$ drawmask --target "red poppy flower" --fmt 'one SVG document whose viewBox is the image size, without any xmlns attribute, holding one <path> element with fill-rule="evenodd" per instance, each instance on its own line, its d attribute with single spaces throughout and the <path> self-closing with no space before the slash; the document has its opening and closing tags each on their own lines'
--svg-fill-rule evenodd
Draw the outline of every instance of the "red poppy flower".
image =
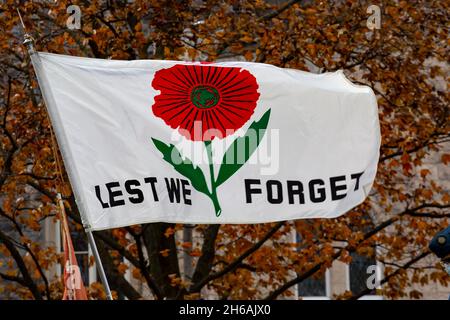
<svg viewBox="0 0 450 320">
<path fill-rule="evenodd" d="M 250 118 L 253 113 L 260 94 L 257 91 L 258 85 L 254 76 L 249 72 L 236 67 L 220 67 L 205 65 L 183 65 L 179 64 L 169 68 L 156 71 L 152 84 L 153 88 L 162 92 L 156 96 L 152 108 L 154 115 L 162 119 L 172 128 L 178 128 L 180 133 L 187 138 L 194 141 L 209 141 L 215 138 L 224 138 L 243 126 Z"/>
</svg>

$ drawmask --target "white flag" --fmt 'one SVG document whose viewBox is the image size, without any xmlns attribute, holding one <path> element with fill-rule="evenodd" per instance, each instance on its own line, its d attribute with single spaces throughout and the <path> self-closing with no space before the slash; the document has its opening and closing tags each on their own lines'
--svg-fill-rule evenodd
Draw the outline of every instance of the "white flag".
<svg viewBox="0 0 450 320">
<path fill-rule="evenodd" d="M 33 54 L 33 61 L 81 213 L 88 228 L 96 230 L 149 222 L 204 223 L 257 223 L 306 218 L 330 218 L 339 216 L 362 202 L 369 193 L 375 177 L 379 154 L 380 136 L 376 98 L 370 87 L 353 85 L 341 71 L 320 75 L 263 64 L 244 62 L 201 63 L 157 60 L 120 61 L 73 57 L 44 53 Z"/>
</svg>

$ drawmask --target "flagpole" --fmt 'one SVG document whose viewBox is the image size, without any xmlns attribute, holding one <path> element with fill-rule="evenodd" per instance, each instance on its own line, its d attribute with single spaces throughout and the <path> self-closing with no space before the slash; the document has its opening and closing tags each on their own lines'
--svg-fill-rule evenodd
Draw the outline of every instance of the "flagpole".
<svg viewBox="0 0 450 320">
<path fill-rule="evenodd" d="M 84 228 L 88 238 L 88 242 L 92 250 L 98 271 L 108 300 L 113 300 L 111 292 L 104 269 L 95 241 L 92 231 L 83 214 L 82 213 L 83 208 L 79 208 Z M 23 28 L 24 34 L 24 39 L 23 43 L 26 47 L 33 66 L 36 69 L 33 58 L 37 59 L 40 58 L 36 55 L 36 51 L 34 47 L 34 41 L 31 35 L 26 32 L 26 29 L 19 10 L 17 7 L 17 11 Z M 44 91 L 45 90 L 41 85 L 41 89 L 45 103 L 48 107 Z M 47 108 L 47 110 L 51 119 L 53 118 Z M 57 159 L 54 160 L 57 161 Z"/>
<path fill-rule="evenodd" d="M 88 239 L 89 243 L 91 247 L 94 258 L 97 263 L 97 269 L 101 279 L 101 281 L 105 289 L 105 292 L 108 300 L 113 300 L 113 299 L 105 272 L 98 251 L 93 234 L 91 230 L 87 230 L 86 232 Z"/>
</svg>

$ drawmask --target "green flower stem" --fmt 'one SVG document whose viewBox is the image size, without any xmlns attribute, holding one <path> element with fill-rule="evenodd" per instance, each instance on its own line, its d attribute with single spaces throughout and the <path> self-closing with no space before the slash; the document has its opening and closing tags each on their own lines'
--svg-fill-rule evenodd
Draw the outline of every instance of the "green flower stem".
<svg viewBox="0 0 450 320">
<path fill-rule="evenodd" d="M 212 150 L 211 141 L 205 141 L 204 143 L 208 158 L 210 173 L 211 187 L 211 191 L 209 195 L 209 196 L 213 203 L 216 215 L 218 218 L 220 215 L 222 210 L 221 208 L 217 197 L 215 176 L 214 171 L 214 167 L 212 157 Z"/>
</svg>

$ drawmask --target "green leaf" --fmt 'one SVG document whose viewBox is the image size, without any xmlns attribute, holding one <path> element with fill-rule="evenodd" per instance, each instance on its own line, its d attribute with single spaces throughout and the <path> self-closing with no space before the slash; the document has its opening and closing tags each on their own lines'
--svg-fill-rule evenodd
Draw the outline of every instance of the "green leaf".
<svg viewBox="0 0 450 320">
<path fill-rule="evenodd" d="M 157 149 L 161 152 L 165 161 L 172 165 L 177 172 L 189 179 L 192 185 L 196 190 L 205 194 L 209 196 L 209 192 L 204 175 L 202 171 L 199 167 L 194 167 L 191 160 L 187 158 L 183 160 L 179 151 L 173 144 L 168 145 L 156 139 L 152 138 L 152 140 Z"/>
<path fill-rule="evenodd" d="M 244 136 L 236 138 L 224 154 L 216 183 L 216 187 L 222 184 L 242 167 L 248 160 L 259 145 L 264 135 L 269 121 L 271 109 L 268 109 L 259 121 L 255 121 L 252 123 Z"/>
</svg>

